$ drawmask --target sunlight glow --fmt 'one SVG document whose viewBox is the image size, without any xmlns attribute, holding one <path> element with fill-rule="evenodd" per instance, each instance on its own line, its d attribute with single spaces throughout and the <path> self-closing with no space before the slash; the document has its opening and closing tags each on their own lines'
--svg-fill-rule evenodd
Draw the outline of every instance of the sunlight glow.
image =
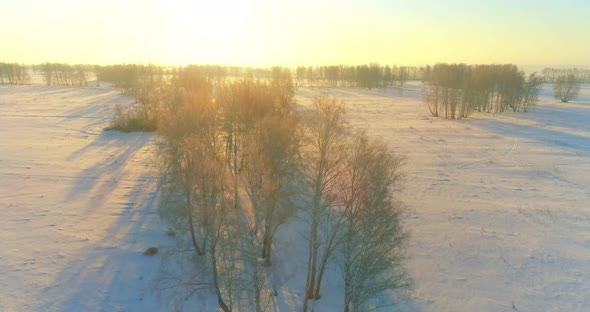
<svg viewBox="0 0 590 312">
<path fill-rule="evenodd" d="M 355 64 L 372 62 L 415 65 L 440 62 L 543 64 L 590 64 L 590 41 L 586 40 L 585 30 L 590 28 L 590 20 L 583 15 L 590 10 L 590 3 L 581 0 L 547 1 L 519 1 L 499 0 L 482 2 L 463 0 L 444 2 L 432 0 L 318 1 L 225 0 L 217 1 L 104 0 L 99 2 L 64 0 L 49 2 L 38 0 L 24 0 L 4 3 L 0 31 L 3 47 L 0 53 L 0 60 L 32 63 L 46 61 L 78 63 L 155 62 L 164 64 L 215 63 L 256 66 L 310 64 Z M 554 16 L 557 11 L 568 12 L 567 19 Z"/>
</svg>

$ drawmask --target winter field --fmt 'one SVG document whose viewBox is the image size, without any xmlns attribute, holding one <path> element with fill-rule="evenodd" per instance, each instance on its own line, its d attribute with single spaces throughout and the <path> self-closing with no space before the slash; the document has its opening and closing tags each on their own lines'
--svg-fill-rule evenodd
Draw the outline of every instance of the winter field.
<svg viewBox="0 0 590 312">
<path fill-rule="evenodd" d="M 459 121 L 431 117 L 422 100 L 421 85 L 409 84 L 405 89 L 363 90 L 354 88 L 322 89 L 299 88 L 295 100 L 306 107 L 319 92 L 345 100 L 350 123 L 386 140 L 391 150 L 405 156 L 403 189 L 399 198 L 414 212 L 405 223 L 411 234 L 406 265 L 414 282 L 413 290 L 396 306 L 385 306 L 380 311 L 590 311 L 590 122 L 590 85 L 582 85 L 580 97 L 567 104 L 553 98 L 550 85 L 543 86 L 538 105 L 528 113 L 476 114 Z M 163 277 L 161 262 L 175 246 L 158 214 L 159 174 L 156 156 L 158 138 L 154 134 L 104 132 L 116 105 L 134 102 L 110 87 L 90 88 L 32 86 L 0 86 L 0 311 L 168 311 L 180 308 L 195 311 L 215 311 L 217 307 L 211 294 L 202 292 L 177 305 L 160 295 L 159 283 Z M 273 263 L 291 273 L 283 277 L 273 310 L 301 311 L 305 276 L 305 247 L 297 239 L 301 221 L 295 218 L 278 229 L 275 244 L 289 247 L 278 249 Z M 342 311 L 337 268 L 330 268 L 323 297 L 317 302 L 316 311 Z M 143 251 L 153 245 L 164 251 L 153 257 L 143 256 Z"/>
</svg>

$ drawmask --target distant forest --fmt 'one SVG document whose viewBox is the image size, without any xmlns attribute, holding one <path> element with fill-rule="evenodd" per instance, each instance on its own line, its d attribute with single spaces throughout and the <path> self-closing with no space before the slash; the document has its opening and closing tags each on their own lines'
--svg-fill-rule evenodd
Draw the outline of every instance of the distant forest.
<svg viewBox="0 0 590 312">
<path fill-rule="evenodd" d="M 40 75 L 47 85 L 73 86 L 78 85 L 88 85 L 88 81 L 98 76 L 103 81 L 113 82 L 119 86 L 129 85 L 146 71 L 152 71 L 156 68 L 163 78 L 172 75 L 183 67 L 164 66 L 153 64 L 119 64 L 103 66 L 99 65 L 56 63 L 47 62 L 33 65 L 0 62 L 0 84 L 8 84 L 15 85 L 31 83 L 31 74 Z M 394 86 L 404 86 L 407 81 L 424 81 L 436 65 L 412 66 L 380 65 L 375 63 L 360 65 L 297 66 L 289 68 L 295 87 L 343 87 L 378 88 Z M 186 67 L 198 72 L 212 82 L 221 83 L 228 79 L 243 78 L 262 80 L 273 79 L 273 67 L 264 68 L 215 65 L 187 65 Z M 590 83 L 590 69 L 568 68 L 544 68 L 541 73 L 536 75 L 545 83 L 554 83 L 561 77 L 573 75 L 578 83 Z M 469 66 L 464 64 L 455 64 L 459 66 Z"/>
</svg>

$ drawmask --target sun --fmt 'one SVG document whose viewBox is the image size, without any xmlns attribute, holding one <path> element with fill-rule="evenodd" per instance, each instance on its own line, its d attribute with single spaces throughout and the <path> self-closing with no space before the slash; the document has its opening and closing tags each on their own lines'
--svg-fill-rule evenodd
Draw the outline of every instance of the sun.
<svg viewBox="0 0 590 312">
<path fill-rule="evenodd" d="M 225 63 L 244 64 L 252 61 L 254 55 L 253 50 L 260 46 L 262 25 L 260 16 L 265 12 L 259 7 L 243 1 L 214 1 L 208 2 L 178 1 L 171 4 L 162 5 L 160 12 L 160 21 L 151 26 L 150 36 L 156 34 L 163 43 L 153 47 L 165 58 L 174 58 L 175 62 L 190 63 Z"/>
</svg>

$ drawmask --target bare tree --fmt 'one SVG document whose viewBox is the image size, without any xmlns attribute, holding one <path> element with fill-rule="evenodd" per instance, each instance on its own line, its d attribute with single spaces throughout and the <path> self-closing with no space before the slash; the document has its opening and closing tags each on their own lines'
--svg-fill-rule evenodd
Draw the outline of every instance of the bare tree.
<svg viewBox="0 0 590 312">
<path fill-rule="evenodd" d="M 387 64 L 383 70 L 383 86 L 384 88 L 389 87 L 392 85 L 393 79 L 393 73 L 390 66 L 388 65 Z"/>
<path fill-rule="evenodd" d="M 101 67 L 100 65 L 95 65 L 93 66 L 93 70 L 96 80 L 96 87 L 99 87 L 99 83 Z"/>
<path fill-rule="evenodd" d="M 562 102 L 566 103 L 573 99 L 578 95 L 579 91 L 579 83 L 574 74 L 570 74 L 566 76 L 562 76 L 558 77 L 555 83 L 554 88 L 555 98 L 559 98 Z"/>
<path fill-rule="evenodd" d="M 399 90 L 402 95 L 403 93 L 403 89 L 409 77 L 408 70 L 408 68 L 404 66 L 400 66 L 397 74 L 396 77 L 398 81 L 399 85 Z"/>
<path fill-rule="evenodd" d="M 45 62 L 42 64 L 41 65 L 41 71 L 45 82 L 48 86 L 52 85 L 53 70 L 53 66 L 51 63 Z"/>
<path fill-rule="evenodd" d="M 311 193 L 307 211 L 309 215 L 310 226 L 308 239 L 309 247 L 306 281 L 306 298 L 304 302 L 304 311 L 307 311 L 308 299 L 319 299 L 323 274 L 328 261 L 332 255 L 336 242 L 338 227 L 333 221 L 333 205 L 336 199 L 337 187 L 336 182 L 341 173 L 341 166 L 345 158 L 346 136 L 343 116 L 344 112 L 343 104 L 335 99 L 328 97 L 318 97 L 314 99 L 315 116 L 308 121 L 306 132 L 306 145 L 303 149 L 304 170 L 309 189 Z M 321 224 L 323 231 L 319 232 Z"/>
<path fill-rule="evenodd" d="M 186 85 L 178 89 L 182 96 L 169 98 L 172 102 L 179 99 L 180 103 L 170 103 L 163 106 L 171 108 L 163 122 L 162 132 L 167 136 L 168 148 L 163 152 L 167 170 L 178 186 L 185 197 L 185 208 L 181 219 L 188 223 L 187 229 L 191 239 L 191 244 L 197 256 L 205 256 L 211 273 L 210 279 L 220 307 L 223 311 L 228 312 L 232 310 L 236 281 L 241 273 L 237 269 L 237 240 L 236 227 L 238 214 L 230 210 L 235 206 L 233 202 L 233 186 L 229 169 L 226 165 L 218 143 L 220 139 L 219 108 L 208 96 L 208 90 L 197 83 Z"/>
<path fill-rule="evenodd" d="M 402 159 L 391 154 L 384 143 L 377 141 L 370 141 L 364 132 L 355 135 L 352 141 L 346 163 L 346 174 L 342 177 L 341 198 L 344 207 L 342 213 L 345 217 L 342 249 L 342 257 L 338 258 L 344 283 L 344 301 L 345 311 L 362 311 L 363 304 L 370 299 L 377 298 L 383 291 L 391 291 L 408 285 L 409 279 L 401 264 L 408 235 L 402 228 L 402 217 L 405 211 L 402 205 L 395 200 L 394 193 L 398 187 L 400 176 L 399 169 Z"/>
<path fill-rule="evenodd" d="M 298 120 L 295 113 L 285 115 L 266 116 L 256 127 L 256 131 L 248 139 L 246 145 L 248 186 L 254 207 L 257 221 L 261 224 L 262 242 L 261 257 L 265 259 L 267 265 L 271 265 L 271 252 L 274 236 L 279 226 L 285 222 L 295 211 L 290 203 L 292 195 L 292 183 L 287 182 L 295 178 L 297 166 L 297 153 L 299 145 Z"/>
<path fill-rule="evenodd" d="M 527 112 L 530 107 L 535 105 L 538 99 L 538 95 L 542 82 L 542 78 L 535 74 L 537 73 L 533 73 L 529 75 L 529 76 L 526 82 L 523 90 L 522 101 L 522 108 L 524 112 Z"/>
</svg>

